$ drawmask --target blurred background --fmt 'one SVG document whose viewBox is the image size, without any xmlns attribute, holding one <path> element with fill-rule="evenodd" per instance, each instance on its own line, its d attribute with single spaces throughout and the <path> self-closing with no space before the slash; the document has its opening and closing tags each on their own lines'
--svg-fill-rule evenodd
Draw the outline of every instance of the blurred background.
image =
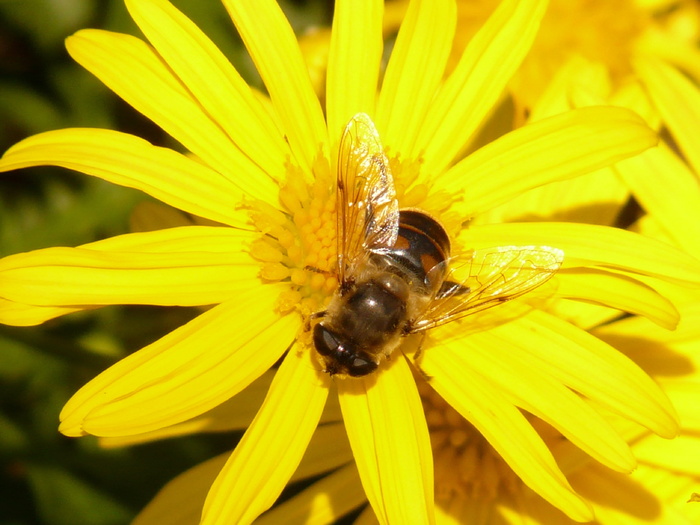
<svg viewBox="0 0 700 525">
<path fill-rule="evenodd" d="M 188 309 L 124 306 L 76 314 L 31 328 L 0 326 L 0 525 L 115 525 L 128 523 L 164 483 L 185 469 L 234 446 L 239 436 L 221 435 L 181 438 L 123 449 L 103 450 L 94 438 L 68 439 L 57 432 L 60 408 L 75 391 L 108 366 L 192 318 L 197 312 Z M 120 0 L 1 0 L 0 5 L 0 153 L 27 136 L 47 130 L 70 127 L 110 128 L 135 134 L 159 145 L 171 145 L 167 136 L 70 59 L 64 47 L 64 38 L 82 28 L 99 28 L 141 36 Z M 48 167 L 0 174 L 0 256 L 51 246 L 73 246 L 127 232 L 131 214 L 138 204 L 149 199 L 143 194 L 67 170 Z M 170 0 L 207 33 L 251 83 L 260 84 L 220 0 Z M 332 12 L 331 0 L 282 1 L 281 5 L 299 34 L 312 26 L 330 24 Z"/>
</svg>

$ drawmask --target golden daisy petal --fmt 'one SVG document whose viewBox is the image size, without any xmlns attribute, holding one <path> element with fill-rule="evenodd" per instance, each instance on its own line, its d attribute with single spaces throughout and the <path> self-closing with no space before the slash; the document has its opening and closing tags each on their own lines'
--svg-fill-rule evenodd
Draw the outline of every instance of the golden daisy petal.
<svg viewBox="0 0 700 525">
<path fill-rule="evenodd" d="M 423 153 L 425 171 L 429 173 L 441 173 L 462 149 L 501 95 L 506 85 L 528 51 L 536 34 L 547 4 L 545 0 L 522 1 L 518 0 L 504 0 L 470 42 L 455 69 L 445 82 L 427 114 L 412 153 Z"/>
<path fill-rule="evenodd" d="M 95 176 L 116 184 L 141 190 L 161 201 L 192 214 L 232 226 L 248 227 L 248 216 L 245 212 L 237 210 L 233 203 L 239 202 L 246 193 L 218 173 L 200 163 L 170 149 L 157 147 L 138 137 L 117 131 L 86 128 L 74 128 L 46 132 L 27 138 L 10 148 L 0 160 L 0 172 L 33 166 L 52 165 L 64 167 Z"/>
<path fill-rule="evenodd" d="M 700 397 L 700 384 L 695 382 L 685 381 L 682 378 L 676 381 L 664 379 L 662 383 L 664 389 L 677 409 L 682 425 L 682 429 L 687 432 L 693 432 L 696 436 L 700 431 L 700 403 L 697 402 Z"/>
<path fill-rule="evenodd" d="M 276 186 L 267 173 L 280 178 L 283 171 L 283 142 L 278 146 L 269 137 L 265 143 L 269 161 L 278 160 L 278 165 L 273 162 L 264 163 L 262 168 L 249 159 L 250 151 L 243 153 L 232 141 L 238 138 L 234 135 L 233 139 L 221 129 L 221 122 L 212 120 L 211 115 L 216 113 L 208 113 L 184 86 L 174 77 L 172 72 L 146 43 L 133 36 L 98 30 L 81 30 L 66 40 L 66 47 L 73 58 L 132 106 L 149 118 L 189 150 L 247 194 L 256 198 L 269 200 Z M 251 136 L 256 136 L 252 118 L 245 121 L 247 126 L 237 126 Z M 231 88 L 226 94 L 228 101 L 237 100 Z"/>
<path fill-rule="evenodd" d="M 592 407 L 558 380 L 541 372 L 526 358 L 510 345 L 510 340 L 499 338 L 499 333 L 490 331 L 479 332 L 463 338 L 461 328 L 456 326 L 440 332 L 440 345 L 425 352 L 438 354 L 430 358 L 439 361 L 446 352 L 452 354 L 446 359 L 462 368 L 469 367 L 490 381 L 508 401 L 547 422 L 589 455 L 613 469 L 628 472 L 632 470 L 636 464 L 627 444 L 607 421 Z M 530 344 L 527 332 L 522 331 L 522 345 Z M 508 349 L 504 356 L 504 348 Z"/>
<path fill-rule="evenodd" d="M 571 268 L 593 266 L 627 272 L 655 277 L 671 282 L 697 285 L 700 281 L 700 261 L 680 250 L 663 242 L 628 231 L 604 226 L 574 223 L 538 222 L 510 223 L 477 226 L 464 230 L 459 237 L 460 242 L 471 249 L 478 249 L 496 246 L 519 245 L 544 245 L 555 246 L 564 251 L 565 257 L 563 268 Z"/>
<path fill-rule="evenodd" d="M 151 431 L 132 435 L 99 438 L 100 446 L 107 448 L 113 448 L 151 442 L 156 440 L 200 433 L 223 432 L 246 429 L 253 420 L 268 390 L 274 375 L 273 370 L 269 370 L 239 393 L 210 410 L 188 420 Z M 319 427 L 312 440 L 313 450 L 308 448 L 306 456 L 290 481 L 312 476 L 346 463 L 353 459 L 345 434 L 345 430 L 338 418 L 339 408 L 336 396 L 332 396 L 326 404 L 320 422 L 329 423 Z"/>
<path fill-rule="evenodd" d="M 682 361 L 685 365 L 680 369 L 685 374 L 690 373 L 696 365 L 700 365 L 700 353 L 696 357 L 693 353 L 700 340 L 700 302 L 696 301 L 692 306 L 681 308 L 681 319 L 675 331 L 669 331 L 651 323 L 648 319 L 640 317 L 630 317 L 596 328 L 593 332 L 595 336 L 609 343 L 623 352 L 634 357 L 635 361 L 656 376 L 663 376 L 668 375 L 675 376 L 680 374 L 673 371 L 673 360 L 668 352 L 659 352 L 660 345 L 672 344 L 675 357 L 682 356 Z M 639 334 L 644 334 L 644 342 L 640 340 Z M 683 345 L 691 345 L 687 352 Z"/>
<path fill-rule="evenodd" d="M 298 468 L 290 479 L 290 482 L 308 478 L 332 470 L 349 463 L 354 463 L 344 424 L 340 422 L 330 424 L 320 425 L 315 432 Z"/>
<path fill-rule="evenodd" d="M 601 306 L 595 303 L 566 299 L 562 299 L 546 303 L 546 310 L 556 315 L 578 327 L 587 330 L 591 330 L 603 324 L 612 322 L 618 320 L 621 315 L 620 311 Z"/>
<path fill-rule="evenodd" d="M 597 465 L 592 465 L 574 476 L 575 487 L 594 505 L 597 522 L 603 525 L 610 525 L 624 523 L 663 525 L 693 525 L 698 522 L 689 517 L 686 500 L 696 483 L 692 480 L 685 480 L 685 489 L 680 499 L 678 493 L 664 497 L 664 493 L 679 489 L 675 482 L 678 475 L 668 472 L 662 473 L 655 469 L 642 464 L 631 476 L 624 475 L 607 470 Z"/>
<path fill-rule="evenodd" d="M 229 452 L 212 458 L 184 472 L 166 484 L 136 517 L 130 525 L 199 525 L 203 503 L 212 484 L 230 456 Z"/>
<path fill-rule="evenodd" d="M 446 63 L 452 46 L 456 22 L 456 6 L 452 0 L 418 0 L 410 2 L 405 18 L 400 29 L 387 66 L 377 104 L 376 123 L 382 134 L 382 140 L 390 151 L 409 159 L 418 158 L 420 152 L 416 151 L 413 146 L 421 130 L 434 95 L 442 80 Z"/>
<path fill-rule="evenodd" d="M 368 377 L 338 381 L 340 403 L 349 439 L 367 496 L 381 523 L 432 523 L 434 510 L 433 495 L 433 462 L 428 430 L 421 402 L 411 370 L 402 356 L 384 363 L 378 373 Z"/>
<path fill-rule="evenodd" d="M 142 304 L 188 306 L 215 304 L 231 298 L 233 294 L 255 286 L 260 265 L 245 251 L 252 238 L 250 232 L 229 228 L 191 226 L 144 233 L 127 234 L 76 248 L 55 247 L 12 255 L 0 260 L 0 285 L 4 299 L 30 305 L 53 306 L 127 304 Z"/>
<path fill-rule="evenodd" d="M 294 345 L 289 351 L 277 373 L 262 407 L 212 486 L 204 506 L 202 525 L 225 523 L 250 523 L 273 504 L 297 467 L 317 425 L 327 396 L 330 381 L 327 375 L 318 373 L 310 360 L 310 353 Z"/>
<path fill-rule="evenodd" d="M 331 148 L 336 149 L 334 143 L 341 135 L 349 119 L 359 111 L 372 115 L 375 111 L 375 101 L 383 46 L 382 33 L 382 20 L 383 0 L 365 1 L 359 9 L 355 0 L 338 0 L 335 5 L 326 80 L 326 107 L 329 135 L 332 139 Z"/>
<path fill-rule="evenodd" d="M 700 173 L 700 142 L 697 131 L 700 120 L 700 89 L 679 71 L 663 62 L 649 59 L 639 60 L 635 66 L 655 105 L 696 174 Z"/>
<path fill-rule="evenodd" d="M 596 303 L 627 312 L 644 316 L 663 327 L 672 330 L 677 326 L 680 316 L 672 302 L 654 289 L 624 275 L 587 268 L 581 269 L 560 270 L 557 274 L 557 296 L 576 300 Z"/>
<path fill-rule="evenodd" d="M 246 156 L 246 164 L 240 161 L 221 172 L 237 177 L 242 173 L 255 180 L 266 179 L 267 187 L 261 189 L 261 195 L 268 196 L 275 193 L 273 183 L 266 174 L 279 181 L 284 179 L 286 157 L 289 149 L 276 125 L 262 106 L 246 82 L 209 38 L 186 17 L 165 0 L 127 0 L 126 5 L 132 17 L 163 59 L 201 106 L 202 110 L 214 120 Z M 149 93 L 158 93 L 151 88 Z"/>
<path fill-rule="evenodd" d="M 78 391 L 68 402 L 61 413 L 61 432 L 67 435 L 92 434 L 98 436 L 118 436 L 145 432 L 184 421 L 211 409 L 239 392 L 261 375 L 278 359 L 298 331 L 298 320 L 293 316 L 279 317 L 272 308 L 280 292 L 279 286 L 254 286 L 242 291 L 236 298 L 215 307 L 155 342 L 123 359 L 102 373 Z"/>
<path fill-rule="evenodd" d="M 255 521 L 256 525 L 295 525 L 301 523 L 334 523 L 343 516 L 367 501 L 356 466 L 352 463 L 341 468 L 319 480 L 273 509 Z"/>
<path fill-rule="evenodd" d="M 629 201 L 630 191 L 610 168 L 603 168 L 571 179 L 555 181 L 524 192 L 474 218 L 475 223 L 484 224 L 530 220 L 573 222 L 608 225 L 614 224 L 622 208 Z"/>
<path fill-rule="evenodd" d="M 243 390 L 231 398 L 209 410 L 191 419 L 147 432 L 132 435 L 109 437 L 103 437 L 99 439 L 100 445 L 105 448 L 113 448 L 151 442 L 157 440 L 199 433 L 223 432 L 247 428 L 254 418 L 270 385 L 274 375 L 272 370 L 268 370 Z"/>
<path fill-rule="evenodd" d="M 150 231 L 124 234 L 85 244 L 80 247 L 105 252 L 122 251 L 126 252 L 133 251 L 138 252 L 171 254 L 180 252 L 229 254 L 246 251 L 249 243 L 257 237 L 258 233 L 250 230 L 250 225 L 247 229 L 227 228 L 216 226 L 188 225 Z"/>
<path fill-rule="evenodd" d="M 666 438 L 676 437 L 678 430 L 678 420 L 675 410 L 667 397 L 654 381 L 632 361 L 616 349 L 591 334 L 547 313 L 535 310 L 526 316 L 506 324 L 490 329 L 505 339 L 528 359 L 532 366 L 536 366 L 544 373 L 557 377 L 560 381 L 587 398 L 624 418 L 635 422 Z M 524 332 L 528 334 L 527 344 L 522 344 Z"/>
<path fill-rule="evenodd" d="M 43 307 L 15 302 L 0 298 L 0 323 L 13 326 L 35 326 L 43 323 L 51 319 L 79 311 L 94 308 L 93 306 L 67 307 L 52 307 L 54 306 Z"/>
<path fill-rule="evenodd" d="M 438 346 L 425 352 L 421 367 L 431 378 L 430 384 L 441 396 L 479 431 L 523 481 L 527 485 L 544 498 L 577 521 L 588 521 L 593 519 L 592 509 L 571 487 L 557 465 L 549 449 L 525 417 L 497 388 L 469 366 L 464 366 L 464 359 L 459 352 L 446 351 Z"/>
<path fill-rule="evenodd" d="M 311 170 L 320 149 L 327 147 L 327 130 L 320 103 L 313 89 L 305 63 L 293 31 L 276 0 L 223 0 L 223 1 L 267 88 L 292 150 L 297 161 L 302 169 Z"/>
<path fill-rule="evenodd" d="M 697 452 L 700 448 L 700 438 L 693 434 L 682 434 L 672 440 L 661 439 L 657 436 L 647 436 L 634 444 L 634 454 L 640 462 L 676 472 L 695 476 L 700 470 L 700 456 Z"/>
<path fill-rule="evenodd" d="M 619 163 L 615 167 L 642 207 L 660 223 L 668 235 L 692 255 L 700 256 L 700 221 L 690 219 L 698 214 L 700 207 L 700 191 L 698 191 L 698 178 L 681 159 L 677 156 L 663 143 L 656 148 L 650 149 L 642 154 Z"/>
<path fill-rule="evenodd" d="M 639 116 L 624 108 L 608 107 L 587 107 L 574 110 L 538 121 L 513 131 L 477 150 L 436 179 L 436 183 L 442 189 L 464 195 L 463 200 L 456 205 L 466 217 L 473 217 L 528 190 L 550 182 L 563 180 L 590 172 L 639 153 L 655 145 L 658 139 L 654 133 Z"/>
<path fill-rule="evenodd" d="M 204 462 L 179 475 L 164 486 L 154 498 L 137 516 L 132 525 L 160 525 L 164 523 L 183 525 L 189 524 L 196 525 L 200 523 L 201 511 L 208 491 L 231 454 L 225 453 Z M 342 422 L 336 424 L 319 426 L 311 439 L 299 466 L 290 479 L 291 482 L 320 474 L 348 464 L 352 461 L 352 456 Z M 362 488 L 358 478 L 355 487 L 347 486 L 348 490 Z M 112 442 L 107 438 L 101 438 L 99 443 Z"/>
</svg>

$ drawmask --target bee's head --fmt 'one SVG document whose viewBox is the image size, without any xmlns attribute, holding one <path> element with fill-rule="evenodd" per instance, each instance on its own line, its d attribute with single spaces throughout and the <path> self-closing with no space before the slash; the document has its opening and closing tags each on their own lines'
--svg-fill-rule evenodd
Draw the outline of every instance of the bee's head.
<svg viewBox="0 0 700 525">
<path fill-rule="evenodd" d="M 366 352 L 359 350 L 353 342 L 326 327 L 322 322 L 314 326 L 313 333 L 314 346 L 323 359 L 325 366 L 325 371 L 331 375 L 342 374 L 354 377 L 364 376 L 374 371 L 378 365 Z"/>
</svg>

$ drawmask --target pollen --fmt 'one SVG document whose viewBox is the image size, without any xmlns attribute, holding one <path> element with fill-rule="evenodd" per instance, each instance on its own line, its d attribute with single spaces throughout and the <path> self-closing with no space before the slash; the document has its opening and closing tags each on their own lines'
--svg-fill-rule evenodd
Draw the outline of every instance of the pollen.
<svg viewBox="0 0 700 525">
<path fill-rule="evenodd" d="M 243 205 L 249 211 L 251 225 L 260 232 L 260 237 L 250 245 L 249 254 L 262 265 L 259 275 L 264 282 L 280 282 L 288 284 L 289 288 L 279 296 L 277 307 L 281 314 L 297 310 L 304 318 L 323 309 L 337 287 L 336 264 L 336 229 L 335 180 L 331 177 L 328 161 L 319 155 L 313 167 L 313 181 L 309 182 L 301 171 L 290 163 L 287 167 L 287 180 L 279 189 L 279 208 L 257 201 L 247 202 Z"/>
</svg>

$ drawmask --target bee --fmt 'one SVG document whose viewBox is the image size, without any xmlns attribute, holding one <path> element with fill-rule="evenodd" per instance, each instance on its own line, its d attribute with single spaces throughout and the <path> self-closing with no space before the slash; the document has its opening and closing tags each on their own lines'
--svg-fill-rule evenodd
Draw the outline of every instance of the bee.
<svg viewBox="0 0 700 525">
<path fill-rule="evenodd" d="M 460 254 L 451 254 L 450 239 L 441 224 L 425 212 L 413 209 L 399 209 L 390 167 L 377 131 L 369 116 L 360 112 L 350 120 L 341 138 L 338 154 L 337 187 L 337 273 L 339 285 L 326 309 L 311 316 L 322 320 L 313 326 L 313 342 L 325 372 L 334 375 L 360 377 L 370 374 L 401 345 L 402 338 L 434 328 L 521 296 L 536 288 L 552 277 L 563 262 L 563 251 L 547 246 L 505 246 L 482 250 L 470 250 Z"/>
</svg>

